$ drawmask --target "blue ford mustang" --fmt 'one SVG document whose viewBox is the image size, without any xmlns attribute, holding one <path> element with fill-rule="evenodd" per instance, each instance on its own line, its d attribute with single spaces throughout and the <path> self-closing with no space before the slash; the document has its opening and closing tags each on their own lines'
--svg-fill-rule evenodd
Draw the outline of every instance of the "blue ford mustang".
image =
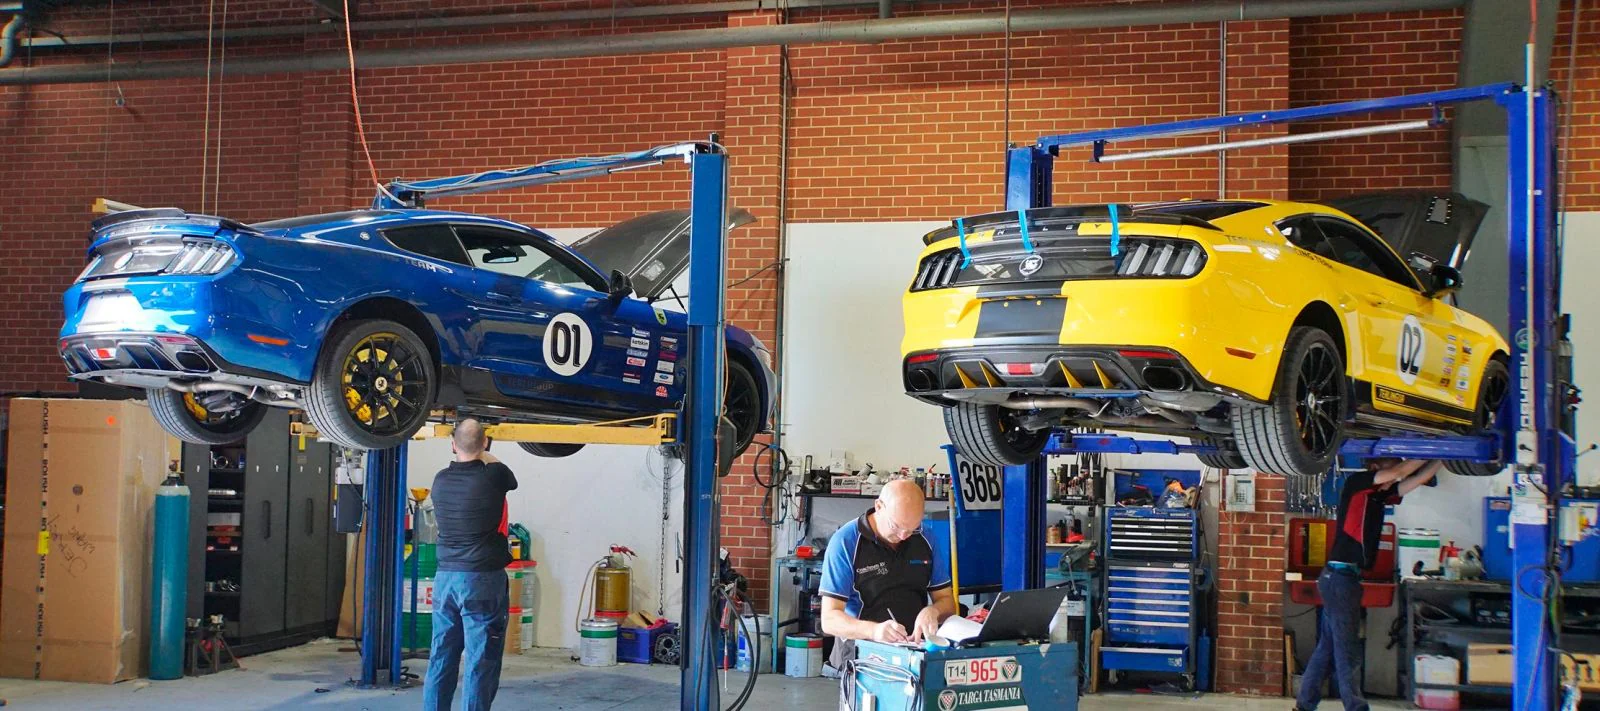
<svg viewBox="0 0 1600 711">
<path fill-rule="evenodd" d="M 404 441 L 431 418 L 472 415 L 491 421 L 571 423 L 611 420 L 672 411 L 683 398 L 687 338 L 684 314 L 654 307 L 688 263 L 688 210 L 644 214 L 585 237 L 570 248 L 527 226 L 472 214 L 420 209 L 362 210 L 252 224 L 164 208 L 116 213 L 96 221 L 88 266 L 66 293 L 59 349 L 72 378 L 146 389 L 150 408 L 167 431 L 185 441 L 212 445 L 239 439 L 260 421 L 267 406 L 300 408 L 324 437 L 347 447 L 383 449 Z M 733 423 L 739 452 L 768 424 L 774 385 L 770 353 L 756 337 L 729 327 L 724 415 Z M 523 443 L 534 454 L 564 457 L 582 445 Z M 751 221 L 747 212 L 733 211 L 734 225 Z"/>
</svg>

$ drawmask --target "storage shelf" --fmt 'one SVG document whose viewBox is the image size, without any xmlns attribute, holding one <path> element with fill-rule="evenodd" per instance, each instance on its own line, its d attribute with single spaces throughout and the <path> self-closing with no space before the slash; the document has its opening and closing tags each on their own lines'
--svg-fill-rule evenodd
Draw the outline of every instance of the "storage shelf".
<svg viewBox="0 0 1600 711">
<path fill-rule="evenodd" d="M 1473 684 L 1448 684 L 1426 683 L 1415 683 L 1414 688 L 1424 690 L 1438 690 L 1463 692 L 1508 694 L 1512 693 L 1512 687 L 1508 686 Z"/>
<path fill-rule="evenodd" d="M 879 497 L 875 494 L 841 494 L 827 493 L 801 492 L 799 495 L 803 498 L 823 498 L 844 499 L 875 500 Z M 931 504 L 948 504 L 948 501 L 944 499 L 928 499 L 926 503 Z"/>
<path fill-rule="evenodd" d="M 1073 506 L 1094 506 L 1099 505 L 1097 501 L 1090 497 L 1065 497 L 1067 498 L 1047 499 L 1046 504 Z"/>
<path fill-rule="evenodd" d="M 246 473 L 244 468 L 212 468 L 209 473 L 216 474 L 235 474 L 242 475 Z"/>
</svg>

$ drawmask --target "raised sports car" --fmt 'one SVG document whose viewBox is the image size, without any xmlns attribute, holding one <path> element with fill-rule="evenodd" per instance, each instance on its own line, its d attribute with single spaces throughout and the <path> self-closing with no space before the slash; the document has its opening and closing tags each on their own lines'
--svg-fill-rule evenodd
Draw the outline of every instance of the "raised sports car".
<svg viewBox="0 0 1600 711">
<path fill-rule="evenodd" d="M 1054 207 L 968 217 L 929 234 L 904 299 L 903 386 L 910 396 L 942 406 L 949 435 L 963 455 L 993 464 L 1020 464 L 1039 456 L 1053 428 L 1079 426 L 1187 437 L 1218 450 L 1201 458 L 1208 466 L 1303 476 L 1327 471 L 1345 437 L 1404 433 L 1463 434 L 1493 428 L 1508 389 L 1508 346 L 1495 327 L 1452 304 L 1473 235 L 1486 208 L 1457 194 L 1394 193 L 1354 197 L 1327 205 L 1263 200 L 1200 200 L 1146 204 Z M 1450 461 L 1450 470 L 1463 475 L 1494 475 L 1499 466 Z"/>
<path fill-rule="evenodd" d="M 348 448 L 378 449 L 396 446 L 433 417 L 474 415 L 489 421 L 573 423 L 615 420 L 672 411 L 683 397 L 688 342 L 685 315 L 655 306 L 688 263 L 688 210 L 673 210 L 637 216 L 565 246 L 540 231 L 508 221 L 463 213 L 418 209 L 360 210 L 251 224 L 165 208 L 114 213 L 95 221 L 87 268 L 65 294 L 59 349 L 72 378 L 145 389 L 150 408 L 166 431 L 187 442 L 214 444 L 239 439 L 260 421 L 266 407 L 300 408 L 323 437 Z M 738 452 L 768 425 L 775 383 L 768 349 L 749 332 L 728 327 L 725 415 L 732 422 Z M 566 456 L 583 445 L 522 442 L 524 449 L 541 456 Z M 735 227 L 752 220 L 747 211 L 730 211 Z"/>
</svg>

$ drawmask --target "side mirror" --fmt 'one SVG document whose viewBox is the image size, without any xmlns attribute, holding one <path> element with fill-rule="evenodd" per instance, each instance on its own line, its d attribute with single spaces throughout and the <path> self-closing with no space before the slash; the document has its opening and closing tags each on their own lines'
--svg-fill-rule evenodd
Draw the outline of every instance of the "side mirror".
<svg viewBox="0 0 1600 711">
<path fill-rule="evenodd" d="M 633 286 L 629 277 L 624 273 L 619 270 L 613 270 L 609 278 L 608 287 L 609 300 L 614 304 L 629 296 L 633 291 Z"/>
<path fill-rule="evenodd" d="M 1435 264 L 1428 273 L 1428 289 L 1426 295 L 1432 298 L 1440 298 L 1459 291 L 1463 283 L 1461 273 L 1456 268 L 1441 264 Z"/>
</svg>

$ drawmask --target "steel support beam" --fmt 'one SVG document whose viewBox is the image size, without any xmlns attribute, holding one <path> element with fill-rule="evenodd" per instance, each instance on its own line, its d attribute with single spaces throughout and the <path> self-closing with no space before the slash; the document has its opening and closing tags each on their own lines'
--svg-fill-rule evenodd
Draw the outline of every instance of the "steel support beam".
<svg viewBox="0 0 1600 711">
<path fill-rule="evenodd" d="M 725 355 L 726 209 L 727 155 L 719 152 L 693 156 L 690 241 L 690 296 L 687 313 L 690 373 L 686 407 L 687 458 L 684 511 L 685 549 L 680 704 L 683 711 L 702 711 L 721 707 L 714 672 L 720 637 L 713 591 L 716 584 L 719 530 L 718 499 L 719 440 Z"/>
<path fill-rule="evenodd" d="M 1006 210 L 1023 210 L 1051 206 L 1053 197 L 1053 165 L 1054 155 L 1050 151 L 1031 146 L 1008 149 L 1008 159 L 1005 192 Z"/>
<path fill-rule="evenodd" d="M 384 686 L 395 687 L 401 684 L 401 642 L 400 627 L 403 581 L 403 558 L 407 464 L 407 446 L 403 442 L 398 448 L 368 452 L 365 491 L 366 518 L 363 522 L 365 564 L 362 593 L 363 609 L 361 656 L 362 666 L 360 683 L 364 687 Z"/>
<path fill-rule="evenodd" d="M 1507 203 L 1510 288 L 1509 323 L 1513 341 L 1511 371 L 1518 386 L 1511 389 L 1507 412 L 1515 414 L 1515 458 L 1511 520 L 1513 606 L 1512 611 L 1514 669 L 1512 708 L 1549 710 L 1556 707 L 1555 659 L 1549 650 L 1556 640 L 1550 624 L 1551 607 L 1559 597 L 1559 590 L 1548 590 L 1549 580 L 1544 573 L 1552 558 L 1552 517 L 1559 508 L 1560 489 L 1568 473 L 1563 471 L 1553 353 L 1558 343 L 1557 274 L 1559 255 L 1553 242 L 1555 117 L 1549 91 L 1539 90 L 1500 97 L 1497 102 L 1505 109 L 1509 150 Z"/>
<path fill-rule="evenodd" d="M 640 54 L 742 47 L 828 43 L 870 43 L 938 36 L 994 35 L 1008 31 L 1006 13 L 992 12 L 859 20 L 565 37 L 528 42 L 408 47 L 359 50 L 355 59 L 359 68 L 389 68 Z M 1465 0 L 1343 0 L 1338 3 L 1306 3 L 1299 0 L 1234 0 L 1129 5 L 1124 4 L 1015 11 L 1009 15 L 1009 31 L 1025 32 L 1290 18 L 1355 13 L 1458 8 Z M 124 60 L 113 63 L 63 64 L 0 70 L 0 85 L 103 82 L 204 77 L 209 69 L 208 62 L 189 60 L 140 62 Z M 349 57 L 342 51 L 231 58 L 227 66 L 230 77 L 347 70 Z"/>
<path fill-rule="evenodd" d="M 1044 584 L 1047 464 L 1044 455 L 1027 464 L 1004 467 L 1002 474 L 1002 589 L 1010 591 L 1042 588 Z"/>
</svg>

